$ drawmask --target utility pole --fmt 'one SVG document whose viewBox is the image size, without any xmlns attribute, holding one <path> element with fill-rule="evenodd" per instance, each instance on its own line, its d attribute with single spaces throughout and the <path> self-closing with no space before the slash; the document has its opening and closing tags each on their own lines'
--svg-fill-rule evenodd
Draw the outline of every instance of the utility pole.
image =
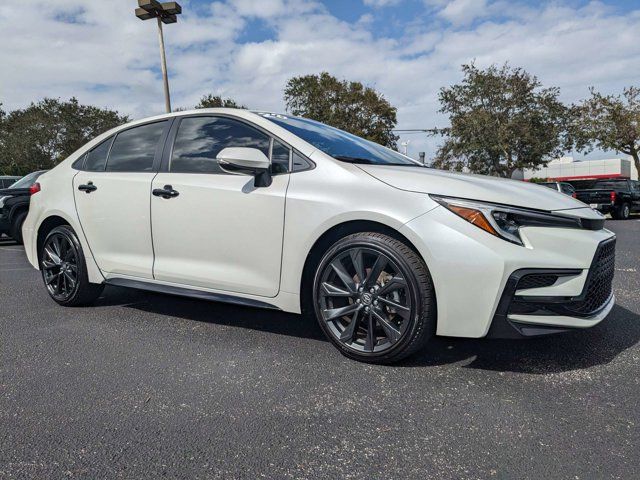
<svg viewBox="0 0 640 480">
<path fill-rule="evenodd" d="M 161 3 L 156 0 L 138 0 L 139 7 L 135 11 L 136 16 L 142 20 L 147 20 L 153 18 L 157 18 L 159 44 L 161 59 L 161 69 L 163 78 L 165 102 L 165 106 L 167 113 L 171 113 L 171 104 L 165 50 L 162 23 L 169 24 L 177 22 L 177 15 L 182 14 L 182 7 L 176 2 L 167 2 Z"/>
</svg>

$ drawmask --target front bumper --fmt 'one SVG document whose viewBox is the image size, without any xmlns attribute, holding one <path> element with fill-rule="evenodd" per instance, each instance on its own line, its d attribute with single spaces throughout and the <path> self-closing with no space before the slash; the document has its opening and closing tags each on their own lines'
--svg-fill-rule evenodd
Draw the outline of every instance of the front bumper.
<svg viewBox="0 0 640 480">
<path fill-rule="evenodd" d="M 613 306 L 614 300 L 610 289 L 592 302 L 584 303 L 593 296 L 589 289 L 595 259 L 602 245 L 616 241 L 613 233 L 605 229 L 595 230 L 537 227 L 527 227 L 520 230 L 525 246 L 519 246 L 490 235 L 443 208 L 437 208 L 405 224 L 401 231 L 416 247 L 430 270 L 436 293 L 438 315 L 436 335 L 478 338 L 487 336 L 508 338 L 554 332 L 571 328 L 590 327 L 602 320 Z M 534 282 L 523 286 L 518 283 L 527 274 L 545 274 L 555 275 L 551 282 Z M 584 215 L 591 215 L 592 210 L 586 207 Z M 609 264 L 612 279 L 613 256 Z"/>
<path fill-rule="evenodd" d="M 498 338 L 518 338 L 545 335 L 575 328 L 587 328 L 593 326 L 603 320 L 614 306 L 615 300 L 612 290 L 612 284 L 615 268 L 615 236 L 599 244 L 587 274 L 581 294 L 574 296 L 527 295 L 536 287 L 556 284 L 559 280 L 582 275 L 582 270 L 532 269 L 524 269 L 516 271 L 509 277 L 492 321 L 487 337 Z"/>
</svg>

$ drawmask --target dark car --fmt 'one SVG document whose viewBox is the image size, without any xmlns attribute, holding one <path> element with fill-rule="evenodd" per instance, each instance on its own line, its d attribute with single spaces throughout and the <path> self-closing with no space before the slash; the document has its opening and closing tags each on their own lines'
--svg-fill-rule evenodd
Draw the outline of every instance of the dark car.
<svg viewBox="0 0 640 480">
<path fill-rule="evenodd" d="M 22 177 L 16 176 L 0 176 L 0 189 L 3 189 L 8 188 L 18 180 Z"/>
<path fill-rule="evenodd" d="M 8 188 L 0 189 L 0 235 L 4 234 L 9 236 L 14 239 L 17 243 L 22 244 L 22 226 L 28 213 L 30 197 L 37 179 L 46 171 L 36 171 L 25 176 L 14 183 Z"/>
<path fill-rule="evenodd" d="M 575 192 L 575 188 L 570 183 L 564 182 L 542 182 L 538 184 L 547 187 L 575 198 L 576 196 Z"/>
<path fill-rule="evenodd" d="M 640 212 L 640 182 L 634 180 L 620 179 L 597 180 L 589 189 L 584 189 L 576 190 L 576 198 L 605 214 L 610 213 L 613 219 L 628 219 L 632 212 Z"/>
</svg>

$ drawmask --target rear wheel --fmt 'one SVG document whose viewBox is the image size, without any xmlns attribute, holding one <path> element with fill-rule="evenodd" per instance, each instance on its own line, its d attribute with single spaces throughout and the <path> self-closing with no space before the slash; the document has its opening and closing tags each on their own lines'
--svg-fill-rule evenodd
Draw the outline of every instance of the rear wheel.
<svg viewBox="0 0 640 480">
<path fill-rule="evenodd" d="M 9 234 L 12 239 L 19 244 L 23 244 L 22 227 L 27 216 L 28 212 L 19 212 L 14 218 L 11 224 L 10 230 Z"/>
<path fill-rule="evenodd" d="M 320 262 L 314 279 L 313 294 L 316 317 L 325 334 L 340 351 L 347 356 L 361 361 L 377 363 L 392 363 L 400 360 L 419 350 L 435 332 L 436 312 L 435 296 L 431 277 L 422 259 L 410 248 L 402 242 L 383 234 L 367 232 L 350 235 L 336 242 L 326 253 Z"/>
<path fill-rule="evenodd" d="M 65 306 L 80 306 L 89 304 L 99 297 L 103 289 L 103 285 L 89 283 L 85 260 L 79 240 L 71 227 L 66 225 L 55 227 L 48 235 L 43 243 L 40 255 L 40 267 L 45 285 L 50 296 L 58 303 Z"/>
<path fill-rule="evenodd" d="M 619 209 L 618 218 L 625 220 L 629 219 L 631 211 L 630 206 L 628 203 L 624 203 Z"/>
</svg>

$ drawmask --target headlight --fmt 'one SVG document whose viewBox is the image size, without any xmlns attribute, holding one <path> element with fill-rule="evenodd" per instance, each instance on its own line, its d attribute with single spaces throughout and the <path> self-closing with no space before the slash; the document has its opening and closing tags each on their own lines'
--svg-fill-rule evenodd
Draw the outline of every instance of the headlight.
<svg viewBox="0 0 640 480">
<path fill-rule="evenodd" d="M 524 226 L 554 227 L 565 228 L 585 228 L 580 218 L 515 207 L 471 200 L 431 195 L 432 199 L 470 223 L 493 235 L 522 246 L 524 245 L 520 236 L 520 228 Z"/>
</svg>

